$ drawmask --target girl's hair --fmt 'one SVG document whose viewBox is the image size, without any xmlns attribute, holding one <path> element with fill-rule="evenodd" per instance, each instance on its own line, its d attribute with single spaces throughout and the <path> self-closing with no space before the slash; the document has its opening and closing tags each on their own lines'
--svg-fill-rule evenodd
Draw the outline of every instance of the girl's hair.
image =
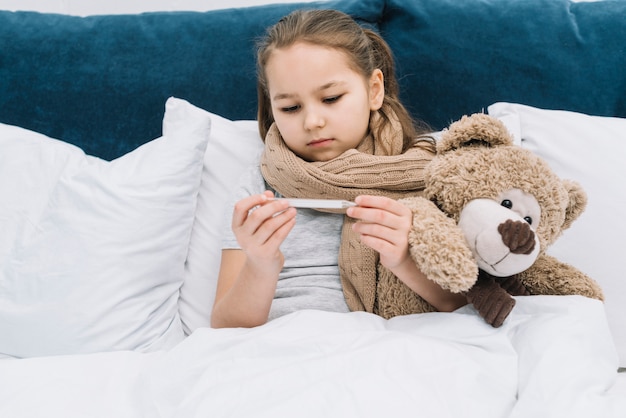
<svg viewBox="0 0 626 418">
<path fill-rule="evenodd" d="M 284 17 L 276 24 L 268 29 L 265 38 L 258 43 L 257 56 L 257 72 L 258 120 L 261 137 L 265 138 L 267 132 L 274 121 L 268 90 L 265 68 L 273 50 L 289 47 L 297 42 L 302 42 L 343 51 L 349 59 L 349 64 L 353 69 L 368 79 L 376 68 L 383 72 L 385 93 L 383 105 L 380 111 L 383 122 L 379 128 L 384 130 L 384 125 L 390 123 L 389 116 L 385 114 L 384 109 L 389 108 L 394 111 L 401 124 L 404 136 L 403 149 L 405 150 L 416 142 L 417 137 L 429 131 L 427 125 L 414 121 L 399 100 L 399 89 L 391 49 L 381 36 L 372 30 L 362 27 L 347 14 L 334 10 L 297 10 Z"/>
</svg>

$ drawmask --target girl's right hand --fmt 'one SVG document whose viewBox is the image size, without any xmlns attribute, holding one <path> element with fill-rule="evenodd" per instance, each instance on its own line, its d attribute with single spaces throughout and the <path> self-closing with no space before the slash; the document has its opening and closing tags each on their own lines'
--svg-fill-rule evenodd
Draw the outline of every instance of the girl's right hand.
<svg viewBox="0 0 626 418">
<path fill-rule="evenodd" d="M 267 191 L 261 194 L 246 197 L 235 204 L 232 221 L 232 228 L 241 249 L 226 249 L 222 251 L 222 257 L 211 321 L 212 327 L 254 327 L 267 322 L 279 276 L 284 264 L 284 256 L 280 250 L 280 246 L 295 224 L 296 209 L 290 208 L 288 202 L 281 200 L 271 200 L 274 196 L 272 192 Z"/>
<path fill-rule="evenodd" d="M 296 209 L 289 207 L 289 202 L 282 200 L 273 200 L 274 194 L 270 191 L 266 191 L 262 194 L 253 195 L 240 200 L 235 204 L 232 221 L 232 228 L 238 242 L 246 256 L 246 262 L 261 270 L 256 270 L 277 274 L 281 271 L 284 264 L 284 256 L 280 250 L 280 246 L 295 225 Z"/>
</svg>

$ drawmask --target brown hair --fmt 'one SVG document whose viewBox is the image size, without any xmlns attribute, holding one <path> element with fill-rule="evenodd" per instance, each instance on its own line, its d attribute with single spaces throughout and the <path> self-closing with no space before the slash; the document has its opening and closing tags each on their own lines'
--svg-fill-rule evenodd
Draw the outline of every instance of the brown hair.
<svg viewBox="0 0 626 418">
<path fill-rule="evenodd" d="M 368 79 L 376 68 L 383 72 L 385 93 L 383 104 L 380 112 L 384 121 L 378 129 L 384 129 L 384 125 L 391 122 L 383 109 L 388 108 L 394 111 L 401 124 L 404 138 L 403 145 L 404 150 L 415 143 L 417 137 L 429 131 L 427 126 L 414 120 L 399 100 L 399 88 L 395 73 L 395 67 L 391 49 L 381 36 L 372 30 L 362 27 L 347 14 L 334 10 L 297 10 L 284 17 L 277 23 L 268 29 L 265 37 L 258 43 L 257 56 L 257 72 L 258 118 L 260 136 L 264 139 L 274 120 L 266 80 L 265 67 L 274 50 L 290 46 L 297 42 L 303 42 L 327 47 L 342 51 L 346 54 L 353 69 Z"/>
</svg>

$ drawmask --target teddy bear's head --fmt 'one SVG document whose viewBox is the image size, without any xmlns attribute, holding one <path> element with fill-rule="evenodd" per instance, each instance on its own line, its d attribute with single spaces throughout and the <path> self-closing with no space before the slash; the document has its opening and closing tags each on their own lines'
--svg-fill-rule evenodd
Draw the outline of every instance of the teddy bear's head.
<svg viewBox="0 0 626 418">
<path fill-rule="evenodd" d="M 445 130 L 437 144 L 437 154 L 432 162 L 427 166 L 425 174 L 426 187 L 424 196 L 432 201 L 446 214 L 456 220 L 463 232 L 480 268 L 495 276 L 502 277 L 518 273 L 530 267 L 534 262 L 584 210 L 587 201 L 585 192 L 578 183 L 561 179 L 553 172 L 546 162 L 529 151 L 513 144 L 513 139 L 502 122 L 485 114 L 475 114 L 464 117 Z"/>
</svg>

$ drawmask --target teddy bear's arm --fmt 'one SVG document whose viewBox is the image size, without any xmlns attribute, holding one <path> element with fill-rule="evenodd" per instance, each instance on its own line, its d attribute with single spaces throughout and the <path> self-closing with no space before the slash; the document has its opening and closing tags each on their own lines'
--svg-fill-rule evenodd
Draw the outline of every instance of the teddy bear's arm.
<svg viewBox="0 0 626 418">
<path fill-rule="evenodd" d="M 580 295 L 604 301 L 603 292 L 599 285 L 592 279 L 578 269 L 551 256 L 545 254 L 540 256 L 530 268 L 518 275 L 531 294 L 538 295 Z"/>
<path fill-rule="evenodd" d="M 445 289 L 458 293 L 466 291 L 472 287 L 478 278 L 478 266 L 463 233 L 454 220 L 441 211 L 434 203 L 424 197 L 412 197 L 400 200 L 413 211 L 413 224 L 409 236 L 410 255 L 427 278 L 435 282 Z"/>
<path fill-rule="evenodd" d="M 437 283 L 444 288 L 456 293 L 464 292 L 472 287 L 478 278 L 478 266 L 459 226 L 430 201 L 422 197 L 417 196 L 399 200 L 413 211 L 413 225 L 409 237 L 410 255 L 422 272 L 429 279 Z M 414 313 L 437 311 L 383 266 L 379 264 L 375 309 L 376 313 L 386 318 Z"/>
</svg>

